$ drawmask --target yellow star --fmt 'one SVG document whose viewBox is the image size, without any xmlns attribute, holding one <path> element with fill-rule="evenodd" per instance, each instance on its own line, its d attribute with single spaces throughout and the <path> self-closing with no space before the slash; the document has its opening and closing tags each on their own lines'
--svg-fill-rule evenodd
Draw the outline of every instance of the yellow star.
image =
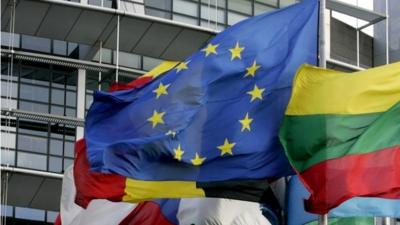
<svg viewBox="0 0 400 225">
<path fill-rule="evenodd" d="M 171 130 L 170 130 L 164 135 L 169 135 L 173 137 L 174 139 L 176 135 L 176 132 Z"/>
<path fill-rule="evenodd" d="M 244 49 L 244 47 L 240 47 L 239 42 L 237 42 L 234 48 L 229 49 L 229 51 L 230 51 L 232 55 L 231 56 L 231 61 L 235 59 L 236 58 L 242 59 L 241 58 L 241 53 Z"/>
<path fill-rule="evenodd" d="M 176 66 L 177 73 L 183 70 L 187 70 L 188 68 L 188 66 L 187 66 L 189 62 L 190 61 L 186 62 L 182 62 Z"/>
<path fill-rule="evenodd" d="M 170 85 L 171 84 L 163 85 L 162 81 L 161 83 L 160 81 L 159 87 L 152 91 L 155 93 L 156 93 L 156 99 L 158 99 L 161 95 L 165 94 L 163 95 L 167 95 L 168 94 L 167 89 Z"/>
<path fill-rule="evenodd" d="M 251 117 L 250 119 L 248 113 L 246 113 L 246 115 L 244 119 L 238 121 L 242 124 L 241 132 L 245 131 L 243 130 L 247 130 L 250 131 L 251 130 L 250 125 L 253 120 Z"/>
<path fill-rule="evenodd" d="M 203 163 L 206 158 L 207 157 L 201 158 L 198 153 L 197 154 L 196 152 L 195 157 L 194 159 L 191 159 L 192 164 L 195 166 L 199 166 Z"/>
<path fill-rule="evenodd" d="M 244 77 L 250 76 L 255 77 L 256 70 L 257 71 L 261 66 L 256 64 L 256 62 L 255 60 L 251 66 L 246 68 L 247 72 Z"/>
<path fill-rule="evenodd" d="M 176 149 L 174 149 L 174 154 L 175 152 L 174 158 L 178 160 L 179 161 L 183 160 L 182 159 L 182 154 L 183 156 L 184 152 L 181 148 L 180 143 Z"/>
<path fill-rule="evenodd" d="M 250 101 L 252 102 L 257 99 L 258 99 L 262 100 L 263 98 L 262 99 L 262 94 L 265 90 L 265 88 L 261 89 L 258 88 L 257 85 L 255 85 L 253 90 L 252 90 L 246 93 L 250 95 L 251 95 L 251 99 Z"/>
<path fill-rule="evenodd" d="M 201 51 L 205 52 L 205 55 L 206 57 L 211 54 L 217 54 L 217 51 L 216 50 L 219 45 L 219 44 L 214 45 L 210 43 L 209 43 L 206 48 L 202 49 Z"/>
<path fill-rule="evenodd" d="M 232 148 L 237 144 L 235 143 L 229 143 L 228 139 L 226 138 L 223 145 L 218 146 L 217 148 L 221 150 L 221 156 L 225 155 L 223 154 L 228 154 L 233 155 L 232 150 Z"/>
<path fill-rule="evenodd" d="M 152 126 L 154 129 L 157 125 L 158 124 L 164 124 L 163 116 L 165 115 L 165 112 L 158 113 L 155 109 L 154 111 L 153 114 L 149 119 L 148 117 L 147 121 L 152 122 Z"/>
</svg>

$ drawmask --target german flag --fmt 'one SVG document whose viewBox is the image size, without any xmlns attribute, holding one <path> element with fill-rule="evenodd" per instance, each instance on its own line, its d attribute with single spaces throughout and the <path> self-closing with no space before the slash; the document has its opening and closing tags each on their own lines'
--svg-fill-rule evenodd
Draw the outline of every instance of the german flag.
<svg viewBox="0 0 400 225">
<path fill-rule="evenodd" d="M 389 198 L 390 199 L 400 198 L 400 63 L 393 64 L 353 73 L 346 73 L 327 70 L 306 65 L 299 70 L 294 81 L 292 96 L 287 109 L 280 133 L 280 138 L 290 162 L 311 194 L 310 198 L 306 202 L 307 211 L 320 214 L 324 214 L 348 199 L 356 196 Z"/>
</svg>

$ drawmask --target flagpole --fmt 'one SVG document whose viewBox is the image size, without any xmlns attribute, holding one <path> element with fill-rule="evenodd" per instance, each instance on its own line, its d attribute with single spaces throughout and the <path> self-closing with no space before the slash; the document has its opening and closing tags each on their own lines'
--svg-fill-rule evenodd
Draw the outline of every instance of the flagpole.
<svg viewBox="0 0 400 225">
<path fill-rule="evenodd" d="M 325 22 L 325 18 L 326 0 L 319 0 L 319 10 L 319 59 L 319 67 L 324 68 L 326 68 L 326 41 Z M 328 214 L 324 214 L 326 215 L 320 215 L 318 219 L 318 221 L 319 225 L 328 225 Z"/>
</svg>

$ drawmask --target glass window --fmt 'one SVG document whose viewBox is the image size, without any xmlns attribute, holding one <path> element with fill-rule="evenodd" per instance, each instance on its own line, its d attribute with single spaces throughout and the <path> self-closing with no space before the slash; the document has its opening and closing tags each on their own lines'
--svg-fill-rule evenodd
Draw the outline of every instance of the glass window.
<svg viewBox="0 0 400 225">
<path fill-rule="evenodd" d="M 25 135 L 19 134 L 18 137 L 18 149 L 29 151 L 37 152 L 42 153 L 47 153 L 47 139 L 45 138 L 38 137 Z"/>
<path fill-rule="evenodd" d="M 2 96 L 1 101 L 1 107 L 10 108 L 16 109 L 17 107 L 17 100 L 3 98 Z"/>
<path fill-rule="evenodd" d="M 201 22 L 201 26 L 203 27 L 207 27 L 212 29 L 216 29 L 216 30 L 220 31 L 224 30 L 226 26 L 221 24 L 217 24 L 217 29 L 215 26 L 215 22 L 208 23 L 210 22 L 203 20 Z"/>
<path fill-rule="evenodd" d="M 277 6 L 278 4 L 278 0 L 254 0 L 257 2 L 266 4 L 274 6 Z"/>
<path fill-rule="evenodd" d="M 42 38 L 28 35 L 22 35 L 21 42 L 21 48 L 24 49 L 43 52 L 50 53 L 51 53 L 51 40 L 46 38 Z"/>
<path fill-rule="evenodd" d="M 215 9 L 216 8 L 208 8 L 208 6 L 206 5 L 202 5 L 201 8 L 201 18 L 206 20 L 206 21 L 210 20 L 211 21 L 215 21 L 216 16 Z M 219 23 L 225 23 L 225 11 L 220 9 L 218 9 L 217 12 L 217 18 Z M 209 14 L 210 12 L 210 16 Z"/>
<path fill-rule="evenodd" d="M 169 12 L 167 12 L 159 10 L 148 8 L 145 9 L 145 14 L 148 15 L 169 19 L 171 19 L 171 13 Z"/>
<path fill-rule="evenodd" d="M 268 12 L 275 10 L 277 8 L 275 8 L 268 6 L 256 3 L 255 2 L 254 14 L 257 15 Z"/>
<path fill-rule="evenodd" d="M 198 25 L 198 19 L 196 18 L 185 16 L 174 14 L 173 16 L 173 20 L 185 23 L 194 25 Z"/>
<path fill-rule="evenodd" d="M 280 7 L 282 8 L 288 6 L 297 2 L 297 0 L 280 0 Z"/>
<path fill-rule="evenodd" d="M 124 66 L 134 68 L 140 68 L 140 64 L 141 64 L 140 60 L 140 56 L 134 54 L 123 52 L 119 52 L 119 64 L 120 66 Z M 116 51 L 114 51 L 114 59 L 116 59 Z M 116 63 L 116 60 L 113 61 L 115 61 L 114 64 Z"/>
<path fill-rule="evenodd" d="M 51 114 L 60 115 L 60 116 L 64 116 L 64 107 L 56 106 L 52 105 L 51 108 Z"/>
<path fill-rule="evenodd" d="M 13 215 L 13 208 L 12 206 L 4 205 L 0 205 L 0 207 L 2 211 L 2 214 L 4 211 L 4 215 L 7 217 L 12 217 Z"/>
<path fill-rule="evenodd" d="M 70 142 L 66 141 L 65 143 L 64 141 L 64 156 L 65 156 L 69 157 L 74 158 L 74 142 Z"/>
<path fill-rule="evenodd" d="M 62 172 L 62 158 L 58 157 L 54 157 L 50 156 L 49 159 L 49 171 L 54 172 L 58 172 L 58 173 Z"/>
<path fill-rule="evenodd" d="M 198 3 L 191 2 L 182 0 L 174 0 L 173 5 L 173 11 L 179 13 L 188 15 L 196 17 L 198 16 Z"/>
<path fill-rule="evenodd" d="M 145 6 L 148 6 L 156 8 L 165 10 L 167 11 L 171 11 L 172 5 L 172 1 L 170 0 L 161 0 L 163 1 L 157 0 L 144 0 Z"/>
<path fill-rule="evenodd" d="M 64 158 L 64 168 L 63 166 L 64 170 L 64 171 L 71 165 L 73 164 L 73 160 Z"/>
<path fill-rule="evenodd" d="M 11 150 L 9 150 L 1 149 L 1 164 L 5 165 L 9 164 L 7 165 L 15 166 L 15 151 Z"/>
<path fill-rule="evenodd" d="M 73 92 L 67 91 L 66 94 L 66 105 L 71 106 L 76 106 L 76 102 L 77 98 L 76 100 L 77 97 L 75 92 Z"/>
<path fill-rule="evenodd" d="M 247 18 L 249 17 L 236 13 L 232 12 L 228 12 L 228 25 L 232 25 L 238 22 Z"/>
<path fill-rule="evenodd" d="M 8 82 L 3 80 L 1 82 L 1 96 L 9 97 L 10 96 L 15 98 L 17 97 L 18 87 L 17 83 L 12 82 Z"/>
<path fill-rule="evenodd" d="M 74 58 L 78 58 L 79 56 L 79 49 L 78 44 L 74 43 L 68 42 L 68 56 Z"/>
<path fill-rule="evenodd" d="M 250 15 L 252 14 L 252 6 L 251 1 L 245 0 L 231 0 L 229 1 L 228 2 L 228 8 L 229 10 L 233 10 L 239 12 Z"/>
<path fill-rule="evenodd" d="M 209 6 L 213 6 L 215 7 L 216 0 L 201 0 L 202 3 L 208 6 L 209 3 L 211 5 Z M 218 7 L 220 7 L 225 8 L 226 6 L 226 0 L 217 0 Z"/>
<path fill-rule="evenodd" d="M 47 222 L 52 223 L 54 223 L 56 218 L 57 217 L 59 213 L 57 212 L 51 211 L 47 211 Z"/>
<path fill-rule="evenodd" d="M 149 71 L 156 67 L 158 65 L 163 62 L 163 60 L 149 57 L 143 57 L 143 70 Z"/>
<path fill-rule="evenodd" d="M 20 98 L 23 99 L 37 101 L 49 103 L 49 91 L 48 87 L 43 87 L 31 85 L 27 85 L 22 83 L 20 85 Z"/>
<path fill-rule="evenodd" d="M 65 115 L 71 117 L 76 117 L 76 110 L 75 109 L 67 108 L 66 107 L 66 111 Z"/>
<path fill-rule="evenodd" d="M 64 105 L 65 96 L 65 92 L 64 90 L 56 89 L 52 89 L 51 92 L 51 103 L 55 104 Z"/>
<path fill-rule="evenodd" d="M 35 103 L 23 101 L 20 101 L 19 104 L 19 108 L 22 110 L 30 111 L 35 112 L 44 113 L 48 113 L 48 105 L 46 104 Z"/>
<path fill-rule="evenodd" d="M 20 167 L 36 169 L 41 170 L 46 170 L 47 164 L 45 155 L 41 155 L 29 153 L 21 152 L 17 152 L 17 166 Z"/>
<path fill-rule="evenodd" d="M 21 81 L 26 83 L 33 84 L 45 85 L 48 86 L 49 84 L 49 74 L 50 76 L 49 70 L 42 68 L 27 67 L 23 66 L 21 69 Z"/>
<path fill-rule="evenodd" d="M 86 106 L 86 109 L 89 109 L 93 101 L 93 94 L 86 94 L 86 98 L 85 102 Z"/>
<path fill-rule="evenodd" d="M 1 134 L 1 147 L 10 148 L 15 149 L 16 147 L 16 134 L 14 133 L 10 133 L 6 131 L 2 131 Z"/>
<path fill-rule="evenodd" d="M 60 155 L 61 157 L 63 150 L 63 142 L 62 140 L 50 139 L 50 154 L 55 155 Z"/>
<path fill-rule="evenodd" d="M 56 54 L 65 56 L 67 53 L 67 42 L 63 41 L 55 40 L 53 42 L 53 53 Z"/>
<path fill-rule="evenodd" d="M 15 207 L 15 217 L 17 218 L 31 220 L 40 221 L 44 221 L 45 215 L 45 211 L 43 210 L 41 210 L 29 208 Z"/>
<path fill-rule="evenodd" d="M 14 38 L 12 43 L 9 42 L 11 41 L 11 37 L 10 33 L 6 32 L 1 32 L 1 45 L 4 46 L 10 46 L 10 44 L 14 47 L 17 48 L 21 47 L 20 46 L 19 39 L 19 34 L 14 34 Z"/>
</svg>

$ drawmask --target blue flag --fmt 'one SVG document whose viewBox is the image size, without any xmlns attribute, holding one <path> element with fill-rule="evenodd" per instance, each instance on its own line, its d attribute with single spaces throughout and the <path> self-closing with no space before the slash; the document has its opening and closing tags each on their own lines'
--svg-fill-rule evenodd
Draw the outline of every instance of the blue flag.
<svg viewBox="0 0 400 225">
<path fill-rule="evenodd" d="M 356 197 L 346 201 L 339 206 L 330 211 L 329 217 L 379 217 L 400 217 L 400 200 L 396 199 L 388 199 L 369 197 Z M 287 211 L 288 225 L 303 225 L 318 219 L 317 215 L 306 212 L 304 208 L 304 199 L 308 198 L 310 194 L 306 189 L 297 176 L 293 176 L 289 183 L 287 195 Z"/>
<path fill-rule="evenodd" d="M 263 14 L 243 21 L 223 31 L 201 49 L 179 64 L 173 69 L 142 88 L 109 93 L 96 91 L 93 103 L 86 118 L 85 135 L 89 162 L 93 171 L 117 173 L 136 180 L 147 181 L 187 181 L 204 182 L 214 182 L 231 180 L 257 180 L 285 176 L 293 173 L 278 139 L 279 126 L 291 93 L 292 80 L 298 67 L 303 63 L 316 64 L 317 58 L 317 36 L 318 4 L 316 0 L 306 0 L 301 3 L 267 14 Z"/>
</svg>

